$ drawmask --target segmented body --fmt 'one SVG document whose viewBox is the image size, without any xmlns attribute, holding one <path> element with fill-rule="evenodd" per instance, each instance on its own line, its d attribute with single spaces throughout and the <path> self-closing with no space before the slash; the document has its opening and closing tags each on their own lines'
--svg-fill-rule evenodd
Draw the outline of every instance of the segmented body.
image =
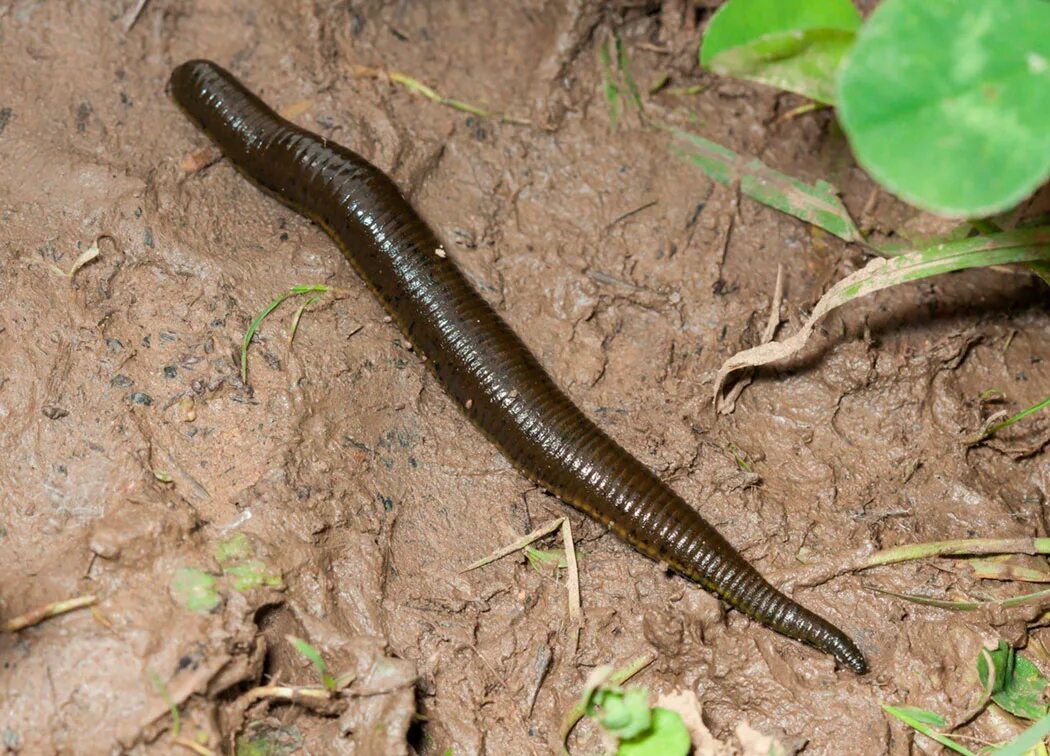
<svg viewBox="0 0 1050 756">
<path fill-rule="evenodd" d="M 384 173 L 350 150 L 292 124 L 276 114 L 229 73 L 210 61 L 190 61 L 176 68 L 171 79 L 172 96 L 244 174 L 277 197 L 321 224 L 374 292 L 454 401 L 525 475 L 607 526 L 633 547 L 701 584 L 762 624 L 828 652 L 857 672 L 867 671 L 863 654 L 843 632 L 773 588 L 714 528 L 669 487 L 598 428 L 557 386 L 524 344 L 468 282 L 434 234 Z"/>
</svg>

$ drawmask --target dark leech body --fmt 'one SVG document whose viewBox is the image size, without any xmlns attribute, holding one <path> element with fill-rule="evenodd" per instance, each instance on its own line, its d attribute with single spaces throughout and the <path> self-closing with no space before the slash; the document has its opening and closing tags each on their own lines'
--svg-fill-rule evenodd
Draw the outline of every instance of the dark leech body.
<svg viewBox="0 0 1050 756">
<path fill-rule="evenodd" d="M 633 547 L 706 587 L 760 623 L 829 653 L 858 673 L 868 669 L 861 651 L 843 632 L 770 586 L 723 537 L 677 494 L 594 424 L 562 392 L 514 332 L 473 288 L 448 256 L 430 227 L 421 219 L 386 175 L 354 152 L 283 120 L 225 70 L 209 61 L 190 61 L 175 69 L 170 89 L 178 104 L 199 124 L 240 171 L 284 202 L 321 224 L 382 302 L 447 391 L 479 429 L 529 478 L 606 525 Z"/>
</svg>

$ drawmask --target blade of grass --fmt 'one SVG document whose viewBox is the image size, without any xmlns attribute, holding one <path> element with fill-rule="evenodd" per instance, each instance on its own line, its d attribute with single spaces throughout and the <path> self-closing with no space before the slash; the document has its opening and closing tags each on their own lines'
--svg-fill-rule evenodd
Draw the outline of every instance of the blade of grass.
<svg viewBox="0 0 1050 756">
<path fill-rule="evenodd" d="M 1043 569 L 1035 569 L 988 559 L 971 559 L 967 563 L 973 571 L 976 578 L 1005 581 L 1015 581 L 1037 583 L 1050 583 L 1050 571 Z"/>
<path fill-rule="evenodd" d="M 967 611 L 996 607 L 1003 608 L 1011 608 L 1038 601 L 1045 598 L 1050 598 L 1050 589 L 1046 589 L 1005 599 L 973 601 L 943 599 L 915 594 L 899 593 L 868 585 L 867 588 L 878 593 L 891 596 L 919 604 L 938 608 Z"/>
<path fill-rule="evenodd" d="M 323 686 L 330 692 L 334 692 L 337 688 L 336 681 L 329 673 L 327 665 L 323 658 L 318 650 L 306 641 L 291 635 L 286 635 L 285 638 L 297 651 L 310 661 L 319 673 Z"/>
<path fill-rule="evenodd" d="M 727 376 L 740 368 L 764 365 L 790 356 L 803 348 L 819 320 L 830 311 L 852 300 L 892 286 L 968 268 L 1050 259 L 1050 226 L 1036 229 L 1016 231 L 943 243 L 926 249 L 892 258 L 874 258 L 863 268 L 839 281 L 821 297 L 810 316 L 796 334 L 782 341 L 763 344 L 737 353 L 724 362 L 716 377 L 714 395 L 716 401 Z"/>
<path fill-rule="evenodd" d="M 513 542 L 480 559 L 463 569 L 460 573 L 471 571 L 516 552 L 529 545 L 540 538 L 549 534 L 561 527 L 565 518 L 556 518 Z"/>
<path fill-rule="evenodd" d="M 882 708 L 889 714 L 899 719 L 914 729 L 938 743 L 964 756 L 976 756 L 973 752 L 958 743 L 946 735 L 937 731 L 933 727 L 944 727 L 946 723 L 943 718 L 933 712 L 915 707 L 907 706 L 893 706 L 886 704 L 881 704 Z"/>
<path fill-rule="evenodd" d="M 294 296 L 316 292 L 324 293 L 330 291 L 331 287 L 321 284 L 310 284 L 308 285 L 297 285 L 272 300 L 251 322 L 242 341 L 241 354 L 241 378 L 243 382 L 247 383 L 247 350 L 251 341 L 262 321 L 285 301 Z"/>
<path fill-rule="evenodd" d="M 173 744 L 180 746 L 195 753 L 199 756 L 215 756 L 216 752 L 202 744 L 191 740 L 187 738 L 177 738 L 172 741 Z"/>
<path fill-rule="evenodd" d="M 570 523 L 567 517 L 562 519 L 561 532 L 566 559 L 567 572 L 568 612 L 570 639 L 570 657 L 574 657 L 577 652 L 582 613 L 579 582 L 578 566 Z"/>
<path fill-rule="evenodd" d="M 980 443 L 1004 429 L 1037 412 L 1050 406 L 1050 395 L 1047 398 L 1027 408 L 1004 420 L 984 429 L 976 435 L 966 440 L 967 446 L 973 446 Z"/>
<path fill-rule="evenodd" d="M 415 78 L 406 74 L 396 71 L 389 71 L 388 74 L 389 79 L 435 102 L 440 103 L 443 98 L 438 92 Z"/>
<path fill-rule="evenodd" d="M 640 92 L 632 73 L 628 56 L 620 35 L 616 32 L 615 37 L 615 44 L 617 56 L 617 67 L 619 72 L 626 84 L 629 93 L 636 107 L 640 110 L 644 110 Z"/>
<path fill-rule="evenodd" d="M 2 627 L 5 632 L 14 633 L 48 619 L 82 608 L 93 606 L 98 600 L 95 595 L 85 595 L 79 597 L 51 603 L 32 610 L 24 614 L 6 621 Z"/>
<path fill-rule="evenodd" d="M 307 307 L 319 301 L 320 297 L 318 296 L 314 296 L 305 301 L 296 311 L 291 322 L 289 338 L 289 346 L 291 346 L 297 331 L 299 323 Z"/>
<path fill-rule="evenodd" d="M 673 154 L 696 165 L 713 180 L 726 186 L 732 186 L 738 181 L 741 191 L 761 203 L 821 228 L 848 242 L 863 242 L 863 237 L 840 199 L 834 187 L 822 180 L 811 185 L 777 171 L 756 159 L 740 155 L 727 148 L 687 131 L 669 128 L 672 137 L 671 150 Z"/>
<path fill-rule="evenodd" d="M 599 59 L 602 67 L 603 83 L 603 90 L 605 98 L 609 107 L 611 129 L 616 130 L 619 113 L 619 107 L 620 91 L 613 74 L 611 59 L 608 47 L 608 42 L 604 42 L 599 49 Z"/>
<path fill-rule="evenodd" d="M 935 557 L 1010 554 L 1027 554 L 1031 555 L 1050 554 L 1050 538 L 1024 538 L 990 539 L 963 539 L 901 545 L 873 553 L 858 554 L 833 567 L 817 564 L 792 580 L 795 585 L 812 587 L 844 574 L 862 571 L 875 567 L 902 562 Z"/>
<path fill-rule="evenodd" d="M 1025 756 L 1033 749 L 1041 744 L 1046 737 L 1050 735 L 1050 714 L 1039 720 L 1013 740 L 1006 744 L 1002 748 L 995 751 L 996 756 Z"/>
<path fill-rule="evenodd" d="M 171 736 L 173 740 L 178 738 L 181 730 L 181 715 L 167 687 L 158 674 L 153 669 L 147 669 L 147 673 L 155 690 L 168 707 L 172 717 L 172 727 Z"/>
<path fill-rule="evenodd" d="M 402 72 L 394 71 L 385 71 L 363 67 L 357 67 L 356 71 L 361 74 L 377 77 L 385 75 L 389 80 L 406 88 L 438 104 L 484 118 L 491 118 L 498 117 L 501 122 L 519 125 L 532 125 L 530 120 L 501 113 L 454 98 L 443 96 L 438 91 L 415 78 Z"/>
</svg>

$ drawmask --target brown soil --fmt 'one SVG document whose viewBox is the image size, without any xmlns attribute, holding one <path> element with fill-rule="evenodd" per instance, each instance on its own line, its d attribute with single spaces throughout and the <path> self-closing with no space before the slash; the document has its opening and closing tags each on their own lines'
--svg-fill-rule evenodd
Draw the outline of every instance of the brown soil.
<svg viewBox="0 0 1050 756">
<path fill-rule="evenodd" d="M 702 95 L 650 97 L 650 111 L 794 175 L 835 181 L 853 212 L 881 232 L 928 222 L 883 193 L 876 198 L 827 112 L 778 121 L 798 98 L 700 73 L 694 61 L 698 32 L 683 3 L 498 3 L 152 0 L 128 34 L 120 3 L 15 0 L 0 4 L 0 609 L 5 620 L 48 602 L 91 592 L 99 604 L 0 638 L 0 733 L 4 747 L 25 753 L 170 752 L 171 716 L 151 677 L 181 706 L 182 735 L 225 748 L 236 729 L 311 753 L 550 753 L 560 721 L 592 667 L 657 651 L 657 661 L 636 679 L 654 692 L 695 691 L 714 735 L 725 739 L 742 720 L 811 753 L 909 753 L 910 734 L 883 714 L 879 702 L 919 704 L 957 718 L 980 696 L 972 664 L 982 642 L 1021 641 L 1039 606 L 1014 614 L 961 614 L 913 605 L 868 588 L 946 595 L 1023 593 L 1023 587 L 978 583 L 961 568 L 915 564 L 838 578 L 794 595 L 850 632 L 870 657 L 871 675 L 836 670 L 832 659 L 769 632 L 627 548 L 597 525 L 531 486 L 457 413 L 322 231 L 252 188 L 224 161 L 195 172 L 184 161 L 207 143 L 164 95 L 169 70 L 191 56 L 217 59 L 280 107 L 298 105 L 300 122 L 358 150 L 391 173 L 447 241 L 450 251 L 584 409 L 688 498 L 778 584 L 788 582 L 802 559 L 837 561 L 858 550 L 945 537 L 1046 535 L 1046 419 L 1035 418 L 992 446 L 966 451 L 959 441 L 990 412 L 975 399 L 986 388 L 1005 390 L 1015 408 L 1042 399 L 1050 382 L 1050 312 L 1044 291 L 1028 276 L 976 271 L 887 291 L 831 315 L 802 358 L 759 374 L 730 416 L 715 417 L 709 401 L 713 375 L 726 356 L 756 341 L 765 321 L 778 263 L 785 265 L 788 333 L 828 285 L 863 262 L 860 251 L 743 198 L 668 155 L 665 138 L 630 116 L 611 132 L 595 49 L 618 28 L 643 88 L 668 71 L 677 85 L 708 83 Z M 575 658 L 565 642 L 565 584 L 513 557 L 464 575 L 461 567 L 544 521 L 567 513 L 579 542 L 585 624 Z M 170 587 L 179 567 L 222 573 L 215 546 L 247 533 L 257 558 L 284 575 L 285 589 L 234 590 L 230 575 L 218 579 L 223 604 L 210 614 L 188 612 Z M 336 672 L 358 673 L 335 712 L 282 702 L 245 709 L 238 696 L 263 680 L 308 686 L 316 674 L 284 641 L 286 633 L 310 638 Z M 264 324 L 250 353 L 250 388 L 238 379 L 239 341 L 254 313 L 290 285 L 317 281 L 347 290 L 307 311 L 290 349 L 287 306 Z M 533 119 L 532 128 L 476 118 L 351 71 L 355 64 L 407 72 L 453 96 Z M 1018 724 L 985 715 L 965 732 L 992 742 L 1018 730 Z M 99 236 L 101 256 L 69 280 L 58 274 Z M 740 474 L 728 446 L 745 453 L 756 475 Z M 597 733 L 583 724 L 576 742 L 593 752 Z"/>
</svg>

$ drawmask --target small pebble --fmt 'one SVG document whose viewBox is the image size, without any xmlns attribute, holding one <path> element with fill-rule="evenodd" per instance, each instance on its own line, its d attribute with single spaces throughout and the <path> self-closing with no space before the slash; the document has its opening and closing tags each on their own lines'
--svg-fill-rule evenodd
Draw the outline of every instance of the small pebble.
<svg viewBox="0 0 1050 756">
<path fill-rule="evenodd" d="M 177 374 L 177 370 L 176 366 L 172 365 L 168 365 L 163 368 L 163 372 L 165 377 L 169 379 L 175 378 Z"/>
<path fill-rule="evenodd" d="M 69 414 L 68 410 L 54 405 L 45 405 L 42 409 L 43 414 L 51 420 L 56 420 L 68 416 Z"/>
<path fill-rule="evenodd" d="M 143 392 L 135 392 L 128 397 L 132 403 L 147 406 L 152 405 L 153 400 L 151 396 Z"/>
<path fill-rule="evenodd" d="M 465 408 L 469 410 L 470 409 L 471 409 L 473 405 L 473 401 L 472 399 L 468 399 L 465 403 Z"/>
<path fill-rule="evenodd" d="M 443 246 L 438 246 L 435 251 L 435 253 L 438 257 L 443 259 L 446 258 L 447 254 Z"/>
<path fill-rule="evenodd" d="M 184 422 L 193 422 L 196 418 L 196 413 L 192 397 L 185 395 L 180 398 L 178 405 L 180 419 Z"/>
<path fill-rule="evenodd" d="M 122 374 L 118 374 L 111 379 L 111 386 L 118 388 L 126 388 L 131 386 L 135 383 L 129 376 Z"/>
</svg>

